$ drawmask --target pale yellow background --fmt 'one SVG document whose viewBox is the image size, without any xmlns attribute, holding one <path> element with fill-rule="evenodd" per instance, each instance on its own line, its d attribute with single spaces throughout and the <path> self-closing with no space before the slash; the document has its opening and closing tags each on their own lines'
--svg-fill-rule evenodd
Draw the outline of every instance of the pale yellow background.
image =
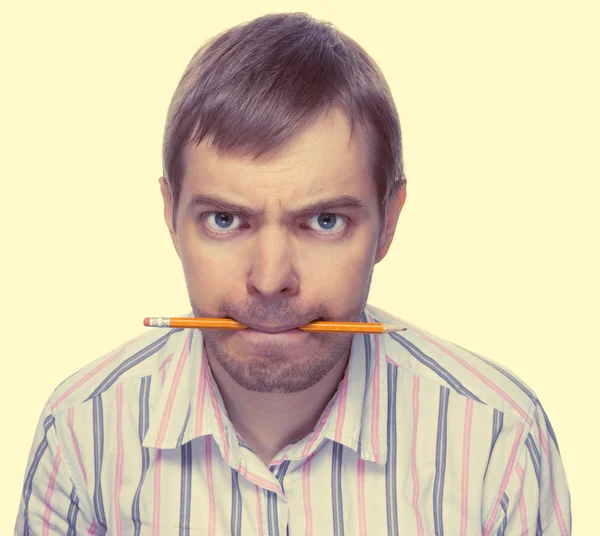
<svg viewBox="0 0 600 536">
<path fill-rule="evenodd" d="M 599 10 L 597 1 L 527 2 L 442 1 L 331 3 L 293 1 L 217 2 L 37 2 L 6 2 L 2 8 L 0 110 L 2 165 L 2 388 L 0 392 L 1 457 L 0 535 L 12 533 L 29 450 L 40 411 L 54 388 L 71 373 L 138 333 L 146 316 L 175 316 L 189 310 L 183 275 L 163 220 L 159 184 L 163 127 L 169 100 L 190 57 L 206 39 L 232 25 L 272 11 L 305 11 L 331 21 L 362 44 L 380 65 L 392 89 L 401 119 L 409 194 L 389 256 L 377 267 L 369 301 L 435 333 L 504 364 L 537 391 L 557 434 L 572 494 L 575 535 L 597 534 L 598 488 L 599 260 L 600 203 Z"/>
</svg>

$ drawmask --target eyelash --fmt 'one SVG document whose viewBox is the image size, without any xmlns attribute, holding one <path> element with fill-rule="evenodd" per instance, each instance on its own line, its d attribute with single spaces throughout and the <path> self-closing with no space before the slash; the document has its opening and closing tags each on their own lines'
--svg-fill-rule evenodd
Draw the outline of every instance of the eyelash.
<svg viewBox="0 0 600 536">
<path fill-rule="evenodd" d="M 199 217 L 207 233 L 217 237 L 222 237 L 235 234 L 244 228 L 242 227 L 229 231 L 215 232 L 206 225 L 206 221 L 211 215 L 218 214 L 227 214 L 238 217 L 240 217 L 234 213 L 219 211 L 203 212 Z M 344 234 L 347 230 L 350 223 L 350 218 L 344 215 L 334 213 L 324 212 L 312 216 L 309 220 L 322 214 L 331 214 L 343 220 L 344 224 L 341 230 L 330 232 L 321 232 L 311 228 L 307 230 L 322 236 L 335 237 Z"/>
</svg>

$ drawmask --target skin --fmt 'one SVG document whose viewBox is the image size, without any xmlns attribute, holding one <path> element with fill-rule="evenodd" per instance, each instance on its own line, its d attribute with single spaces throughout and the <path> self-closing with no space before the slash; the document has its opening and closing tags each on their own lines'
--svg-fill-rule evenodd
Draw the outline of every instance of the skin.
<svg viewBox="0 0 600 536">
<path fill-rule="evenodd" d="M 275 154 L 257 161 L 233 156 L 218 156 L 205 141 L 186 150 L 186 168 L 177 213 L 177 230 L 172 227 L 173 201 L 167 180 L 160 178 L 165 220 L 183 268 L 192 309 L 196 317 L 230 317 L 247 325 L 265 327 L 298 326 L 319 318 L 332 321 L 358 321 L 368 296 L 374 266 L 388 253 L 406 196 L 405 187 L 387 203 L 385 223 L 381 226 L 378 198 L 361 129 L 351 138 L 348 120 L 340 109 L 334 109 L 329 115 L 313 123 Z M 316 333 L 273 334 L 257 331 L 202 330 L 208 361 L 224 402 L 227 413 L 236 431 L 267 465 L 282 448 L 312 432 L 323 410 L 335 393 L 348 365 L 352 334 Z M 306 216 L 294 213 L 301 208 L 342 195 L 353 196 L 364 202 L 364 207 L 322 207 Z M 255 211 L 251 216 L 207 202 L 190 203 L 193 196 L 214 196 Z"/>
</svg>

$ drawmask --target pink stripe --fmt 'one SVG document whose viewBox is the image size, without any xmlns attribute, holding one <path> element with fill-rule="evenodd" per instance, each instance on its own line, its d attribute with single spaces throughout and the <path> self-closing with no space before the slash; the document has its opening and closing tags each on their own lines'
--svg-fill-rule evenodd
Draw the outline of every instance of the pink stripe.
<svg viewBox="0 0 600 536">
<path fill-rule="evenodd" d="M 310 438 L 302 452 L 301 457 L 307 457 L 320 435 L 331 412 L 336 404 L 332 402 L 328 407 L 321 417 L 314 431 L 310 434 Z"/>
<path fill-rule="evenodd" d="M 161 377 L 161 387 L 164 386 L 166 378 L 166 367 L 164 367 L 160 369 Z"/>
<path fill-rule="evenodd" d="M 177 366 L 166 404 L 157 436 L 157 444 L 162 445 L 168 426 L 172 409 L 176 395 L 183 370 L 189 354 L 189 345 L 191 330 L 184 344 L 182 353 L 178 361 Z"/>
<path fill-rule="evenodd" d="M 305 460 L 302 469 L 302 493 L 304 508 L 305 530 L 305 536 L 313 536 L 313 519 L 311 503 L 310 474 L 312 455 Z"/>
<path fill-rule="evenodd" d="M 392 357 L 386 354 L 386 361 L 391 364 L 398 366 L 400 366 L 400 365 L 399 361 L 394 360 Z"/>
<path fill-rule="evenodd" d="M 490 388 L 500 395 L 511 404 L 512 407 L 518 412 L 528 425 L 532 424 L 531 418 L 529 416 L 510 396 L 488 378 L 459 356 L 453 352 L 425 334 L 420 332 L 421 336 L 433 344 L 452 357 Z"/>
<path fill-rule="evenodd" d="M 92 536 L 96 534 L 97 528 L 96 521 L 97 520 L 93 519 L 90 527 L 88 531 L 88 534 Z"/>
<path fill-rule="evenodd" d="M 153 506 L 153 515 L 152 536 L 159 536 L 160 528 L 161 491 L 161 476 L 162 454 L 161 450 L 157 448 L 156 462 L 155 460 L 154 483 Z M 161 385 L 164 385 L 166 376 L 166 366 L 164 366 L 172 360 L 173 353 L 170 353 L 160 366 Z"/>
<path fill-rule="evenodd" d="M 165 369 L 166 365 L 170 363 L 174 354 L 172 353 L 170 353 L 159 366 L 159 370 L 161 370 L 161 372 Z"/>
<path fill-rule="evenodd" d="M 255 486 L 256 501 L 257 509 L 257 524 L 258 526 L 259 536 L 264 536 L 263 525 L 262 514 L 262 510 L 260 496 L 259 486 Z"/>
<path fill-rule="evenodd" d="M 198 381 L 198 390 L 196 404 L 195 434 L 195 435 L 200 436 L 203 427 L 203 423 L 205 403 L 205 394 L 207 381 L 206 368 L 208 364 L 206 356 L 203 349 L 200 367 L 200 371 Z"/>
<path fill-rule="evenodd" d="M 380 337 L 376 335 L 374 336 L 375 350 L 372 384 L 373 399 L 372 397 L 371 420 L 371 447 L 376 463 L 381 463 L 381 456 L 379 446 L 379 422 L 380 400 L 380 387 L 379 383 L 380 367 Z"/>
<path fill-rule="evenodd" d="M 419 510 L 420 482 L 419 484 L 417 455 L 418 449 L 417 436 L 419 420 L 419 413 L 420 407 L 419 403 L 420 381 L 420 377 L 414 375 L 413 380 L 412 405 L 413 403 L 413 426 L 412 449 L 412 468 L 413 490 L 413 508 L 416 517 L 417 533 L 420 536 L 424 536 L 422 517 Z"/>
<path fill-rule="evenodd" d="M 153 519 L 152 532 L 153 536 L 159 536 L 160 524 L 161 496 L 161 467 L 162 451 L 158 448 L 155 462 L 154 481 L 153 512 Z"/>
<path fill-rule="evenodd" d="M 508 463 L 499 489 L 495 504 L 488 518 L 488 520 L 484 527 L 483 536 L 488 536 L 492 528 L 495 521 L 502 497 L 505 491 L 516 460 L 517 450 L 520 441 L 524 430 L 523 424 L 519 423 L 517 427 L 517 432 L 511 450 Z"/>
<path fill-rule="evenodd" d="M 52 409 L 56 409 L 57 405 L 70 395 L 74 391 L 96 375 L 103 369 L 120 356 L 126 348 L 137 341 L 142 336 L 140 335 L 122 346 L 117 353 L 108 358 L 74 384 L 58 398 L 52 406 Z"/>
<path fill-rule="evenodd" d="M 548 439 L 544 432 L 539 420 L 539 415 L 536 415 L 536 421 L 538 425 L 541 446 L 548 464 L 550 485 L 552 491 L 553 505 L 554 510 L 560 530 L 562 536 L 568 536 L 568 531 L 562 510 L 559 502 L 554 483 L 552 469 L 551 456 L 549 448 Z"/>
<path fill-rule="evenodd" d="M 44 499 L 45 509 L 43 516 L 43 521 L 42 536 L 49 536 L 50 520 L 52 512 L 51 507 L 51 501 L 55 485 L 57 473 L 61 462 L 61 451 L 60 446 L 57 446 L 57 450 L 55 455 L 53 467 Z"/>
<path fill-rule="evenodd" d="M 461 536 L 467 535 L 468 521 L 469 489 L 470 448 L 471 444 L 471 435 L 473 408 L 473 399 L 466 398 L 464 430 L 463 435 L 462 475 L 461 482 Z"/>
<path fill-rule="evenodd" d="M 116 419 L 117 450 L 115 474 L 115 481 L 113 501 L 115 518 L 116 532 L 118 536 L 122 536 L 122 522 L 120 506 L 120 496 L 122 488 L 123 474 L 123 441 L 122 424 L 123 402 L 123 383 L 119 383 L 116 389 L 116 404 L 117 408 Z"/>
<path fill-rule="evenodd" d="M 521 535 L 524 536 L 528 535 L 529 533 L 527 525 L 527 514 L 526 505 L 523 493 L 521 493 L 519 497 L 518 503 L 521 522 Z M 518 462 L 516 466 L 516 471 L 518 476 L 521 483 L 521 487 L 523 488 L 524 480 L 524 474 L 523 469 Z"/>
<path fill-rule="evenodd" d="M 212 536 L 216 535 L 216 516 L 215 493 L 212 470 L 212 436 L 208 435 L 205 439 L 205 449 L 206 453 L 205 462 L 209 500 L 208 533 Z"/>
<path fill-rule="evenodd" d="M 77 461 L 81 472 L 83 476 L 84 482 L 87 486 L 87 477 L 80 450 L 74 431 L 74 406 L 69 408 L 68 412 L 68 416 L 67 420 L 71 435 Z"/>
<path fill-rule="evenodd" d="M 358 507 L 359 529 L 359 536 L 367 536 L 366 513 L 365 481 L 365 460 L 359 457 L 357 460 L 357 493 Z"/>
<path fill-rule="evenodd" d="M 270 466 L 275 466 L 279 465 L 285 461 L 289 459 L 289 452 L 287 452 L 293 445 L 289 445 L 286 450 L 284 455 L 282 457 L 273 459 L 270 464 Z"/>
<path fill-rule="evenodd" d="M 346 369 L 346 374 L 340 386 L 340 392 L 337 415 L 335 431 L 335 440 L 340 443 L 342 442 L 342 435 L 343 427 L 345 422 L 346 414 L 347 397 L 348 389 L 348 369 Z"/>
<path fill-rule="evenodd" d="M 260 477 L 254 473 L 249 472 L 246 467 L 240 466 L 238 469 L 239 474 L 240 474 L 249 480 L 253 483 L 278 494 L 283 496 L 281 486 L 276 485 Z"/>
<path fill-rule="evenodd" d="M 208 372 L 206 372 L 206 380 L 208 384 L 209 396 L 217 422 L 220 434 L 221 440 L 224 446 L 224 458 L 226 463 L 230 464 L 230 457 L 229 440 L 226 434 L 217 398 L 212 381 L 209 381 Z"/>
</svg>

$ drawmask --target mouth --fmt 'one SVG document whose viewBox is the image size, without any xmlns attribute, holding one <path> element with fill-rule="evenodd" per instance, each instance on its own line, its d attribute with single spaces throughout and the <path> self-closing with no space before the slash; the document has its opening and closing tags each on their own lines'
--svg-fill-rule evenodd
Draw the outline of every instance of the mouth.
<svg viewBox="0 0 600 536">
<path fill-rule="evenodd" d="M 322 318 L 316 319 L 299 323 L 280 325 L 263 325 L 258 323 L 238 321 L 249 327 L 243 331 L 245 332 L 254 332 L 270 334 L 289 334 L 301 332 L 298 328 L 314 321 L 322 320 Z"/>
<path fill-rule="evenodd" d="M 268 326 L 248 325 L 248 329 L 244 331 L 252 330 L 253 331 L 272 334 L 279 334 L 292 332 L 299 331 L 298 326 L 292 326 L 286 327 L 278 326 L 274 327 L 272 326 Z"/>
</svg>

